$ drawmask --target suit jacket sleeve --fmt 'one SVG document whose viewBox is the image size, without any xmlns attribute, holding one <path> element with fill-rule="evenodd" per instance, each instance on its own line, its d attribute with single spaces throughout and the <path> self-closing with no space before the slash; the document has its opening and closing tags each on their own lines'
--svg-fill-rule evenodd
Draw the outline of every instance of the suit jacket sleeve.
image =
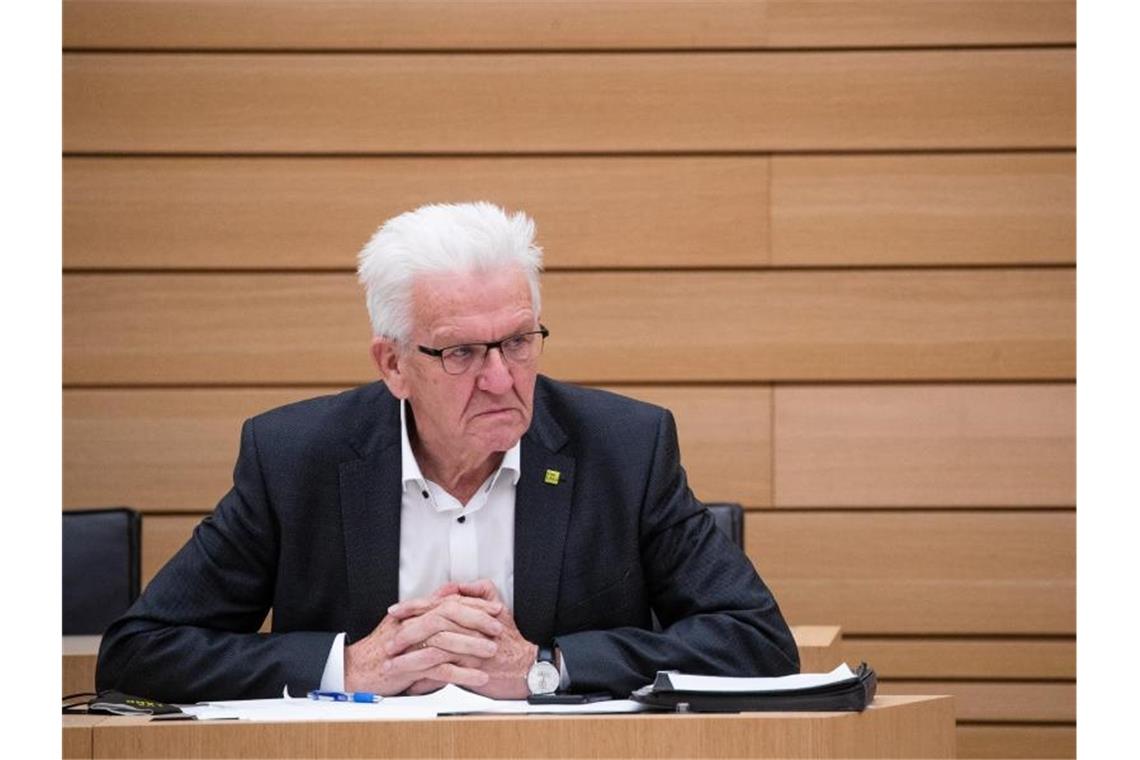
<svg viewBox="0 0 1140 760">
<path fill-rule="evenodd" d="M 680 462 L 675 422 L 670 412 L 662 410 L 647 484 L 639 518 L 640 552 L 649 598 L 664 630 L 652 631 L 636 626 L 574 632 L 554 638 L 566 662 L 573 692 L 604 690 L 622 696 L 651 681 L 657 670 L 675 669 L 694 674 L 775 676 L 799 672 L 798 649 L 772 595 L 757 574 L 750 560 L 716 527 L 712 517 L 690 490 Z"/>
<path fill-rule="evenodd" d="M 268 501 L 252 419 L 243 425 L 240 451 L 234 474 L 234 486 L 209 517 L 197 526 L 190 540 L 153 579 L 137 602 L 105 632 L 99 655 L 96 678 L 97 686 L 174 703 L 221 697 L 233 699 L 279 697 L 286 685 L 293 695 L 318 687 L 335 632 L 303 631 L 263 634 L 257 632 L 272 604 L 274 580 L 278 574 L 279 526 Z"/>
</svg>

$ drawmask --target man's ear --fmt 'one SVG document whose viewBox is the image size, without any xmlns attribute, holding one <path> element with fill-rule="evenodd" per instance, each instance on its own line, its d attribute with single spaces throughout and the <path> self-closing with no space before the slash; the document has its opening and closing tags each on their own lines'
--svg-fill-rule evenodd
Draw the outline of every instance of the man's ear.
<svg viewBox="0 0 1140 760">
<path fill-rule="evenodd" d="M 407 398 L 407 381 L 398 344 L 387 338 L 374 336 L 370 348 L 371 355 L 382 379 L 392 394 L 398 398 L 403 399 Z"/>
</svg>

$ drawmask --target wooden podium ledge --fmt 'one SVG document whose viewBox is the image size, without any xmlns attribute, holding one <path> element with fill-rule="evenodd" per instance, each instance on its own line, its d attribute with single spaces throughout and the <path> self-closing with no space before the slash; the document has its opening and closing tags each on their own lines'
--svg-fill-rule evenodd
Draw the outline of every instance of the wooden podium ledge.
<svg viewBox="0 0 1140 760">
<path fill-rule="evenodd" d="M 944 696 L 883 696 L 863 713 L 755 713 L 710 715 L 680 714 L 485 716 L 453 717 L 408 721 L 289 722 L 285 723 L 242 721 L 196 722 L 151 722 L 148 718 L 64 716 L 64 757 L 117 758 L 250 758 L 254 757 L 305 758 L 419 757 L 462 758 L 511 756 L 655 758 L 659 757 L 862 758 L 949 758 L 955 756 L 955 724 L 953 698 Z"/>
</svg>

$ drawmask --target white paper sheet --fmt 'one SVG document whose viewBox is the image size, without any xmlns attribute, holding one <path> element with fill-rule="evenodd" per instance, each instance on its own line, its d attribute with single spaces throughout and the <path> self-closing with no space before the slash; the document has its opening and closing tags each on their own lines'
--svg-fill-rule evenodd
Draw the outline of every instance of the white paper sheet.
<svg viewBox="0 0 1140 760">
<path fill-rule="evenodd" d="M 437 691 L 423 696 L 387 697 L 376 703 L 332 702 L 285 696 L 278 699 L 220 701 L 182 707 L 183 711 L 202 720 L 234 719 L 264 721 L 347 721 L 372 720 L 408 720 L 433 718 L 440 714 L 467 713 L 523 714 L 582 713 L 600 714 L 642 711 L 645 707 L 628 700 L 616 700 L 578 705 L 530 705 L 524 700 L 495 700 L 452 685 L 448 685 Z"/>
<path fill-rule="evenodd" d="M 803 689 L 840 682 L 856 676 L 844 662 L 829 673 L 804 673 L 780 677 L 759 677 L 755 678 L 706 676 L 669 673 L 669 680 L 675 690 L 720 693 L 779 691 L 797 689 Z"/>
</svg>

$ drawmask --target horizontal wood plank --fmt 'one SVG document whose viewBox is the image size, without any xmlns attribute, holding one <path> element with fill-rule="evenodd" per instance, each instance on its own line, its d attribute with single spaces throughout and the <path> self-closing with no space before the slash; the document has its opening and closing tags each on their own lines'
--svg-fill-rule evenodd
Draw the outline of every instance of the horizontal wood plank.
<svg viewBox="0 0 1140 760">
<path fill-rule="evenodd" d="M 1075 634 L 1075 512 L 972 512 L 829 512 L 819 513 L 749 512 L 745 519 L 746 551 L 775 594 L 786 617 L 798 624 L 838 624 L 846 635 L 905 634 Z"/>
<path fill-rule="evenodd" d="M 64 46 L 75 48 L 399 49 L 546 49 L 730 48 L 774 46 L 865 46 L 1075 43 L 1075 3 L 1070 0 L 956 0 L 933 2 L 910 0 L 612 0 L 597 1 L 534 0 L 457 0 L 408 2 L 344 0 L 217 0 L 207 3 L 184 0 L 65 0 L 63 4 Z"/>
<path fill-rule="evenodd" d="M 1076 263 L 1076 162 L 1073 154 L 1006 155 L 816 156 L 775 156 L 771 168 L 771 237 L 772 263 L 781 266 L 801 266 Z"/>
<path fill-rule="evenodd" d="M 865 661 L 872 665 L 880 677 L 890 679 L 967 679 L 990 680 L 1033 679 L 1076 679 L 1076 642 L 1071 639 L 1017 638 L 978 639 L 974 638 L 882 638 L 845 636 L 842 645 L 844 660 L 850 663 Z"/>
<path fill-rule="evenodd" d="M 1076 498 L 1076 387 L 1065 385 L 884 386 L 876 387 L 779 387 L 774 394 L 774 500 L 781 507 L 972 506 L 1073 506 Z"/>
<path fill-rule="evenodd" d="M 957 758 L 1076 758 L 1076 725 L 1012 725 L 958 724 L 957 729 Z"/>
<path fill-rule="evenodd" d="M 141 559 L 141 582 L 143 589 L 158 572 L 190 538 L 194 529 L 207 514 L 195 515 L 145 515 L 142 524 Z"/>
<path fill-rule="evenodd" d="M 1010 50 L 670 54 L 372 54 L 65 54 L 63 65 L 63 142 L 68 152 L 337 152 L 452 153 L 456 152 L 705 151 L 1003 148 L 1072 148 L 1075 144 L 1075 52 L 1069 48 Z"/>
<path fill-rule="evenodd" d="M 795 266 L 1018 264 L 1075 263 L 1075 159 L 1071 154 L 1007 155 L 774 157 L 769 202 L 769 159 L 761 157 L 333 158 L 67 158 L 64 162 L 64 265 L 69 269 L 161 268 L 343 268 L 382 220 L 423 203 L 483 198 L 527 211 L 537 220 L 548 269 L 583 267 L 706 267 Z"/>
<path fill-rule="evenodd" d="M 1076 684 L 1072 682 L 1062 683 L 1040 682 L 1041 683 L 902 681 L 889 680 L 879 682 L 878 693 L 886 695 L 919 694 L 948 694 L 955 697 L 956 720 L 964 722 L 1074 722 L 1076 718 Z"/>
<path fill-rule="evenodd" d="M 966 1 L 894 0 L 774 0 L 768 3 L 768 44 L 775 46 L 845 47 L 874 46 L 1063 43 L 1076 41 L 1076 9 L 1073 0 L 970 0 Z"/>
<path fill-rule="evenodd" d="M 542 361 L 544 370 L 556 378 L 584 382 L 830 380 L 1072 379 L 1075 371 L 1074 274 L 1070 269 L 1043 270 L 679 273 L 551 273 L 544 278 L 543 319 L 553 332 Z M 63 276 L 64 378 L 67 384 L 192 383 L 354 384 L 375 377 L 367 352 L 369 333 L 361 292 L 350 274 L 138 275 L 72 274 Z"/>
<path fill-rule="evenodd" d="M 145 512 L 210 509 L 230 487 L 242 420 L 266 409 L 332 391 L 297 389 L 66 390 L 63 403 L 64 508 L 80 508 L 111 504 L 126 504 Z M 677 421 L 684 463 L 694 492 L 706 501 L 734 501 L 753 506 L 770 503 L 770 389 L 759 387 L 695 388 L 625 386 L 612 390 L 672 409 Z"/>
<path fill-rule="evenodd" d="M 257 158 L 71 158 L 63 161 L 64 265 L 69 268 L 301 268 L 346 268 L 377 227 L 388 218 L 426 203 L 487 199 L 511 209 L 524 209 L 536 220 L 547 269 L 575 267 L 753 267 L 767 264 L 768 159 L 763 157 L 515 158 Z"/>
</svg>

